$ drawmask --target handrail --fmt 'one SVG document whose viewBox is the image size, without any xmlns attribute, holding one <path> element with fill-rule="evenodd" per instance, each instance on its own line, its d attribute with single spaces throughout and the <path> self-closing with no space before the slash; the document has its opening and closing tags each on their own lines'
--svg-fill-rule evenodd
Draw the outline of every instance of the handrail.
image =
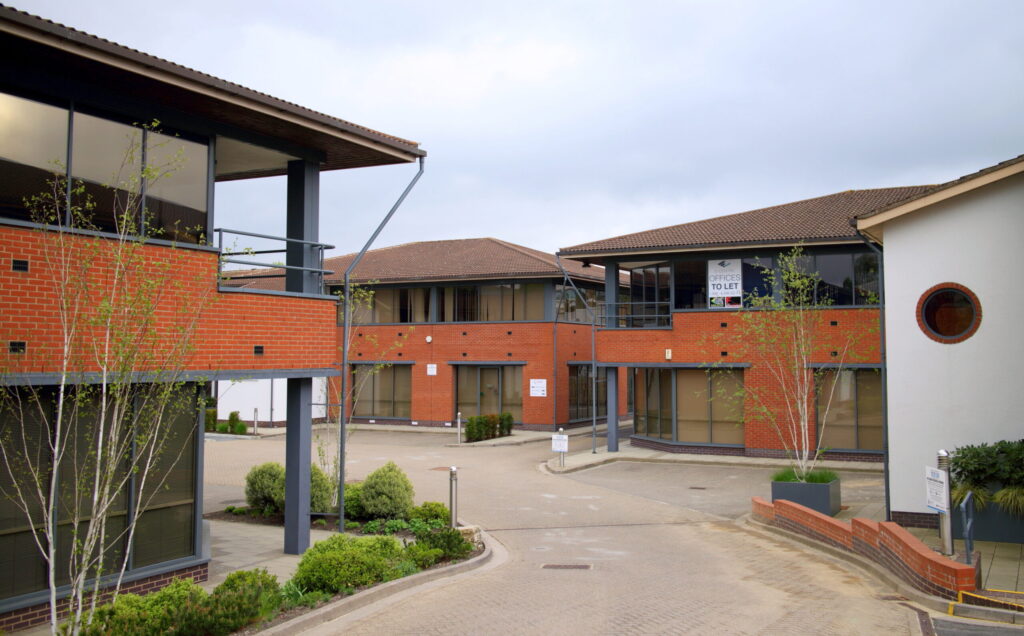
<svg viewBox="0 0 1024 636">
<path fill-rule="evenodd" d="M 218 287 L 222 287 L 228 281 L 240 281 L 270 278 L 285 278 L 287 271 L 307 272 L 317 276 L 317 288 L 322 294 L 324 277 L 335 272 L 323 268 L 325 249 L 334 249 L 333 245 L 314 241 L 269 235 L 225 228 L 214 228 L 217 235 L 217 247 L 220 254 L 218 261 Z M 315 251 L 314 258 L 319 267 L 309 267 L 281 264 L 274 264 L 245 259 L 229 258 L 232 256 L 245 255 L 286 253 L 287 249 L 224 251 L 224 234 L 230 234 L 307 246 Z M 237 272 L 223 270 L 223 266 L 228 263 L 272 270 L 277 270 L 281 273 L 258 274 L 250 272 L 240 276 L 231 276 Z"/>
<path fill-rule="evenodd" d="M 969 491 L 959 507 L 961 513 L 963 537 L 965 545 L 965 550 L 966 564 L 971 565 L 973 550 L 973 532 L 974 518 L 973 493 Z"/>
<path fill-rule="evenodd" d="M 225 232 L 238 235 L 274 240 L 279 240 L 293 243 L 297 243 L 321 247 L 325 249 L 334 249 L 335 246 L 313 241 L 284 237 L 275 236 L 224 228 L 215 228 L 214 231 L 219 235 Z"/>
<path fill-rule="evenodd" d="M 663 327 L 671 326 L 671 303 L 667 301 L 646 302 L 640 301 L 638 302 L 608 302 L 598 303 L 598 317 L 597 324 L 614 328 L 630 328 Z M 614 325 L 609 324 L 608 318 L 614 318 Z M 635 311 L 633 307 L 639 307 L 642 311 Z M 626 312 L 622 312 L 622 308 L 627 308 Z M 654 312 L 648 312 L 652 307 Z M 614 308 L 614 313 L 609 309 Z"/>
</svg>

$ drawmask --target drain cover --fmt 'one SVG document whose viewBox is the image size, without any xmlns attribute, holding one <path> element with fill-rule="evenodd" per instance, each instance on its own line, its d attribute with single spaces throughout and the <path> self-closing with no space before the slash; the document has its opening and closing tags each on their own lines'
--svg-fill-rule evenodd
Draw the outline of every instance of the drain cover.
<svg viewBox="0 0 1024 636">
<path fill-rule="evenodd" d="M 575 570 L 590 570 L 593 566 L 589 564 L 544 564 L 541 569 Z"/>
<path fill-rule="evenodd" d="M 690 486 L 689 489 L 694 490 L 707 490 L 707 487 L 697 486 Z"/>
</svg>

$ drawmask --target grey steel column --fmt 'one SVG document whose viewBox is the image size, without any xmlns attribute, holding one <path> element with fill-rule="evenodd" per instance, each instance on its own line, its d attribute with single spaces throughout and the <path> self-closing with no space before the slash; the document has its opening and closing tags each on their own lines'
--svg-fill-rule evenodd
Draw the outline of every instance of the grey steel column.
<svg viewBox="0 0 1024 636">
<path fill-rule="evenodd" d="M 617 402 L 618 395 L 617 368 L 610 366 L 607 370 L 607 382 L 606 386 L 608 411 L 607 416 L 607 452 L 618 452 L 618 412 Z M 605 301 L 607 321 L 604 326 L 614 329 L 618 325 L 619 269 L 618 264 L 605 263 Z"/>
<path fill-rule="evenodd" d="M 312 392 L 312 378 L 287 379 L 287 401 L 285 511 L 285 524 L 284 553 L 289 554 L 302 554 L 310 545 L 310 484 L 311 462 Z"/>
<path fill-rule="evenodd" d="M 617 412 L 618 392 L 617 367 L 609 367 L 606 369 L 607 415 L 607 448 L 608 452 L 618 452 L 618 416 Z"/>
<path fill-rule="evenodd" d="M 295 160 L 288 163 L 287 184 L 287 213 L 286 232 L 288 238 L 315 242 L 319 240 L 318 224 L 319 166 L 314 162 L 303 160 Z M 286 270 L 286 291 L 305 293 L 323 293 L 321 277 L 317 274 L 309 271 Z M 287 244 L 286 265 L 310 268 L 319 268 L 320 264 L 316 247 L 309 245 L 291 243 Z"/>
</svg>

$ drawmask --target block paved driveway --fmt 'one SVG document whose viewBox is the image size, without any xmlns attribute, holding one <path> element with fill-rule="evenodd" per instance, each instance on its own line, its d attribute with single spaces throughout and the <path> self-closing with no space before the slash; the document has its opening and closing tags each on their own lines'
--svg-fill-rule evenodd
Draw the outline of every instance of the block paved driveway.
<svg viewBox="0 0 1024 636">
<path fill-rule="evenodd" d="M 399 464 L 415 483 L 417 500 L 448 501 L 448 471 L 436 468 L 459 466 L 459 518 L 482 526 L 508 550 L 505 562 L 325 624 L 312 634 L 651 634 L 660 633 L 783 634 L 920 634 L 916 613 L 897 603 L 880 599 L 889 591 L 828 558 L 741 530 L 730 519 L 748 511 L 750 495 L 766 494 L 768 469 L 618 463 L 560 476 L 543 473 L 537 465 L 549 457 L 549 444 L 494 447 L 446 447 L 447 435 L 355 431 L 349 441 L 349 478 L 361 478 L 389 459 Z M 206 443 L 207 507 L 215 510 L 240 499 L 245 470 L 257 462 L 284 459 L 284 438 Z M 573 438 L 571 451 L 590 449 L 590 438 Z M 585 566 L 589 569 L 547 569 L 544 565 Z"/>
</svg>

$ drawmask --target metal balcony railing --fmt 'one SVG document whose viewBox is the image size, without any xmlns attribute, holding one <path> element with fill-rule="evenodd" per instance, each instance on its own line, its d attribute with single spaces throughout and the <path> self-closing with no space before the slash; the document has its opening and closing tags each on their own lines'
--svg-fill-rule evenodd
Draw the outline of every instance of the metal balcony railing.
<svg viewBox="0 0 1024 636">
<path fill-rule="evenodd" d="M 671 307 L 668 301 L 662 302 L 637 302 L 599 303 L 597 307 L 595 323 L 597 327 L 616 328 L 662 328 L 671 327 Z"/>
<path fill-rule="evenodd" d="M 270 291 L 287 291 L 286 284 L 287 272 L 292 271 L 304 272 L 315 277 L 315 288 L 318 294 L 324 293 L 324 276 L 335 272 L 323 269 L 324 251 L 335 246 L 317 242 L 267 235 L 223 228 L 215 228 L 220 256 L 218 264 L 218 289 L 252 288 Z M 300 245 L 313 250 L 316 267 L 305 267 L 268 263 L 237 257 L 242 256 L 248 257 L 271 254 L 287 254 L 289 245 Z M 240 236 L 285 243 L 284 247 L 277 249 L 243 249 L 236 251 L 233 246 L 226 252 L 223 244 L 225 235 Z M 243 270 L 223 270 L 226 264 L 246 265 L 255 269 Z M 251 282 L 276 279 L 281 281 L 250 288 Z"/>
</svg>

